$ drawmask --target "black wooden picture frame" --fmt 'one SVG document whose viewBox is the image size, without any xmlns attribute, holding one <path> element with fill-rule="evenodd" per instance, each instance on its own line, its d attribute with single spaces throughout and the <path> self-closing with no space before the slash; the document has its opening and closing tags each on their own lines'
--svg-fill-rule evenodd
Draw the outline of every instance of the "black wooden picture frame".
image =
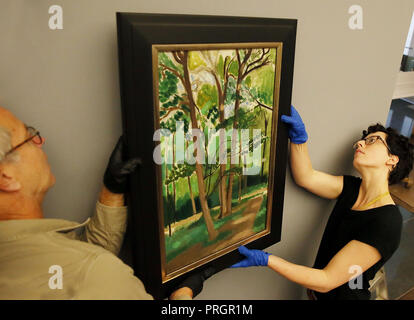
<svg viewBox="0 0 414 320">
<path fill-rule="evenodd" d="M 128 157 L 141 157 L 142 165 L 130 178 L 130 193 L 127 198 L 128 202 L 129 222 L 128 233 L 131 240 L 134 272 L 143 282 L 147 291 L 157 299 L 164 299 L 188 276 L 210 266 L 218 272 L 243 258 L 233 246 L 231 251 L 215 257 L 209 261 L 193 265 L 167 279 L 163 273 L 162 244 L 160 235 L 163 231 L 162 224 L 158 213 L 162 205 L 159 196 L 159 169 L 153 158 L 153 152 L 156 144 L 153 138 L 156 127 L 154 120 L 157 116 L 155 109 L 153 50 L 154 45 L 181 45 L 250 43 L 281 43 L 283 47 L 281 61 L 278 105 L 276 117 L 278 125 L 274 134 L 276 155 L 272 180 L 274 191 L 269 200 L 272 204 L 269 232 L 257 238 L 243 242 L 250 248 L 263 249 L 280 241 L 281 233 L 288 140 L 287 128 L 280 120 L 281 114 L 290 115 L 297 20 L 289 19 L 261 18 L 221 16 L 185 15 L 126 13 L 117 12 L 119 70 L 123 128 L 123 132 L 128 144 Z"/>
</svg>

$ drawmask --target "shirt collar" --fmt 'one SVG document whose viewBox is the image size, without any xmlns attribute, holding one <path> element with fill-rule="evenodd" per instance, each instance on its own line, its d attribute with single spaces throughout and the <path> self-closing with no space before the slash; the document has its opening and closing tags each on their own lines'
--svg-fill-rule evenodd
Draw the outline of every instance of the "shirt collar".
<svg viewBox="0 0 414 320">
<path fill-rule="evenodd" d="M 90 218 L 88 218 L 85 222 L 81 223 L 60 219 L 49 219 L 41 218 L 39 219 L 32 219 L 10 220 L 0 221 L 0 242 L 10 241 L 15 240 L 22 237 L 33 234 L 51 232 L 69 232 L 84 226 L 89 222 Z"/>
</svg>

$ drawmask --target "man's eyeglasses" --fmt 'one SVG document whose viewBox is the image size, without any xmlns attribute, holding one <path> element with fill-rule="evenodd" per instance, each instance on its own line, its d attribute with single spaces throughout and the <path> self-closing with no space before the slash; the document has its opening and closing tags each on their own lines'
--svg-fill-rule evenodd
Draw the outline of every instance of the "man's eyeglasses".
<svg viewBox="0 0 414 320">
<path fill-rule="evenodd" d="M 28 142 L 31 141 L 37 145 L 41 145 L 43 142 L 43 140 L 41 136 L 39 131 L 32 127 L 26 127 L 28 132 L 29 132 L 30 137 L 25 140 L 8 151 L 5 155 L 6 156 L 10 154 L 23 145 Z"/>
<path fill-rule="evenodd" d="M 370 145 L 374 144 L 377 140 L 381 140 L 388 150 L 391 155 L 392 153 L 390 149 L 386 143 L 383 139 L 382 137 L 375 135 L 369 137 L 361 139 L 357 141 L 353 144 L 353 148 L 355 151 L 358 147 L 358 142 L 362 140 L 364 140 L 366 145 Z"/>
</svg>

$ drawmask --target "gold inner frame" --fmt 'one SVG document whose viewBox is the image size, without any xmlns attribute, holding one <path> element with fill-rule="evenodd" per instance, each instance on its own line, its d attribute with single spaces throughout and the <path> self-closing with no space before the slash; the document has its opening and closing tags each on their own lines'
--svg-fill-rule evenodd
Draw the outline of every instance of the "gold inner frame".
<svg viewBox="0 0 414 320">
<path fill-rule="evenodd" d="M 159 236 L 161 253 L 161 266 L 162 284 L 224 255 L 238 248 L 239 246 L 247 244 L 264 236 L 270 233 L 271 225 L 271 220 L 272 204 L 274 188 L 274 172 L 276 153 L 276 141 L 279 107 L 280 83 L 283 42 L 258 42 L 256 43 L 225 43 L 203 44 L 184 44 L 152 45 L 153 93 L 153 102 L 155 107 L 154 118 L 154 126 L 155 130 L 160 129 L 159 93 L 158 86 L 159 82 L 158 75 L 158 52 L 181 51 L 217 50 L 240 49 L 253 48 L 257 49 L 266 48 L 276 48 L 275 73 L 272 122 L 271 129 L 270 152 L 270 164 L 268 180 L 267 207 L 266 226 L 264 230 L 242 240 L 230 245 L 224 249 L 218 251 L 194 261 L 183 267 L 168 273 L 166 271 L 166 254 L 164 228 L 164 218 L 162 188 L 162 180 L 161 165 L 157 165 L 156 175 L 157 183 L 158 216 L 159 220 Z M 161 142 L 156 142 L 156 146 Z"/>
</svg>

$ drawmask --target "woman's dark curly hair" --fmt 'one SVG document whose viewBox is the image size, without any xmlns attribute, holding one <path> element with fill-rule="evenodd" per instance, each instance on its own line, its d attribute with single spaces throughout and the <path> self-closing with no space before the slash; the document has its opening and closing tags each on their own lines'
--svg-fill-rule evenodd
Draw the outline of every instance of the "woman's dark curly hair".
<svg viewBox="0 0 414 320">
<path fill-rule="evenodd" d="M 403 179 L 407 177 L 411 171 L 413 167 L 413 163 L 414 159 L 413 153 L 414 145 L 410 143 L 408 138 L 404 136 L 399 134 L 397 131 L 390 127 L 386 128 L 378 122 L 376 125 L 372 125 L 368 127 L 368 130 L 363 130 L 363 134 L 362 139 L 363 139 L 368 135 L 375 132 L 383 132 L 387 134 L 386 140 L 387 144 L 390 149 L 392 154 L 399 157 L 399 161 L 394 169 L 390 173 L 388 179 L 388 184 L 390 185 L 395 184 L 399 182 Z"/>
</svg>

